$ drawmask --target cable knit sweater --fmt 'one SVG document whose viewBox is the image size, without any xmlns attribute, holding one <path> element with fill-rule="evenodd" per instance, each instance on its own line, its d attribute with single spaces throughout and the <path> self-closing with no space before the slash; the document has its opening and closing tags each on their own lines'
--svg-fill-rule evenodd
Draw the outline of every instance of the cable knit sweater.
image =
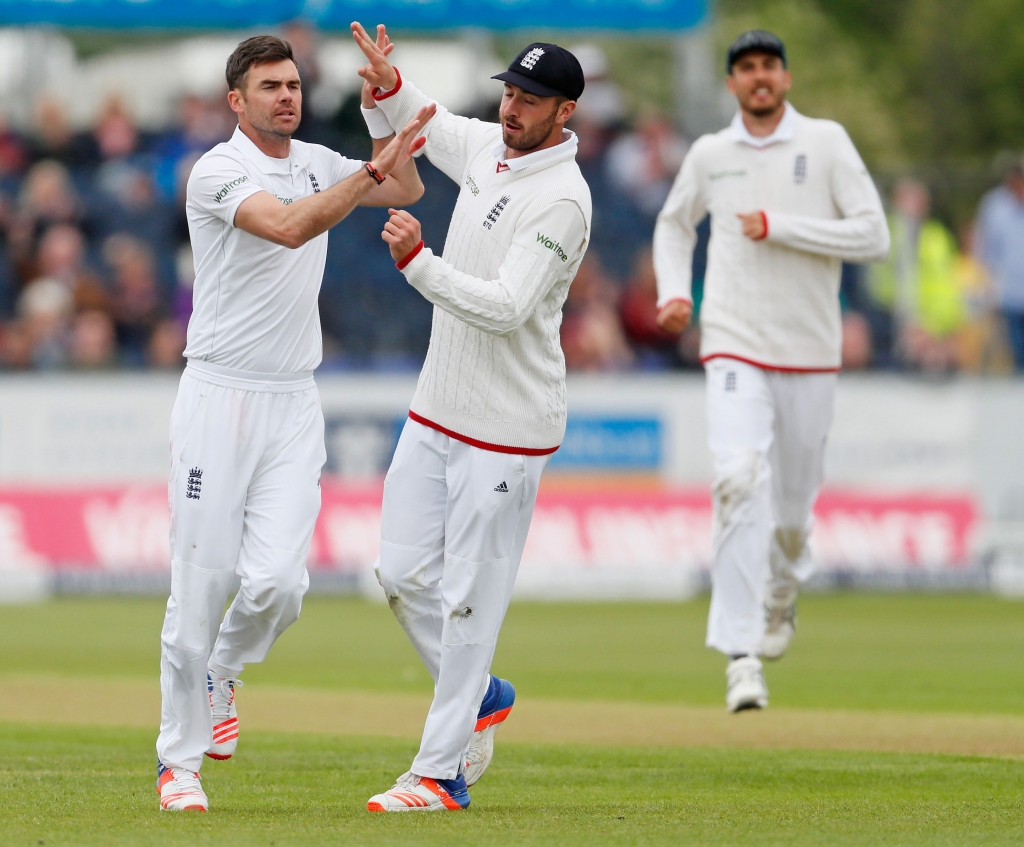
<svg viewBox="0 0 1024 847">
<path fill-rule="evenodd" d="M 654 255 L 661 307 L 673 299 L 690 299 L 692 253 L 696 240 L 696 226 L 706 213 L 711 213 L 712 229 L 700 322 L 702 362 L 720 356 L 737 358 L 768 369 L 803 371 L 839 370 L 841 355 L 841 316 L 838 296 L 842 261 L 862 262 L 884 260 L 889 248 L 889 232 L 879 196 L 863 163 L 843 127 L 835 122 L 804 117 L 790 105 L 773 136 L 756 138 L 747 133 L 739 114 L 728 129 L 698 139 L 687 156 L 655 228 Z M 767 238 L 756 242 L 744 236 L 737 214 L 760 210 L 766 215 Z"/>
<path fill-rule="evenodd" d="M 567 131 L 562 144 L 507 161 L 500 126 L 453 115 L 439 105 L 436 116 L 427 124 L 425 153 L 433 164 L 462 186 L 440 258 L 426 247 L 400 267 L 409 282 L 435 306 L 429 348 L 410 409 L 410 417 L 461 440 L 490 450 L 539 455 L 555 451 L 564 436 L 566 416 L 565 368 L 559 335 L 562 306 L 590 238 L 591 194 L 575 161 L 576 137 Z M 409 82 L 401 80 L 394 90 L 376 96 L 392 127 L 402 127 L 429 100 Z"/>
</svg>

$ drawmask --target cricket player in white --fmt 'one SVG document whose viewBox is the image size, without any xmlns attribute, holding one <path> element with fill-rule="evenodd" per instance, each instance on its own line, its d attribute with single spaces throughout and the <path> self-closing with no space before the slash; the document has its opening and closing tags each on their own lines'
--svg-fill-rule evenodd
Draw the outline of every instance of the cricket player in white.
<svg viewBox="0 0 1024 847">
<path fill-rule="evenodd" d="M 698 139 L 688 154 L 655 228 L 654 253 L 659 292 L 659 325 L 670 331 L 683 331 L 691 315 L 691 263 L 698 222 L 710 212 L 712 229 L 701 319 L 701 358 L 706 370 L 709 436 L 714 468 L 713 586 L 706 645 L 729 655 L 726 703 L 730 711 L 766 707 L 768 694 L 759 657 L 781 658 L 794 634 L 797 590 L 813 569 L 807 543 L 820 484 L 841 353 L 841 321 L 838 293 L 842 261 L 878 261 L 887 255 L 890 240 L 881 201 L 862 160 L 840 124 L 801 116 L 785 99 L 791 84 L 783 43 L 772 34 L 756 30 L 740 36 L 728 51 L 728 85 L 740 108 L 728 129 Z"/>
<path fill-rule="evenodd" d="M 158 741 L 158 789 L 163 810 L 207 810 L 209 804 L 197 776 L 204 754 L 223 759 L 233 755 L 238 734 L 233 692 L 245 664 L 262 661 L 279 634 L 296 620 L 307 584 L 306 560 L 320 504 L 319 476 L 325 459 L 322 412 L 312 373 L 323 355 L 317 301 L 325 265 L 328 231 L 356 206 L 414 203 L 424 191 L 410 156 L 423 141 L 412 141 L 417 130 L 434 112 L 425 108 L 395 137 L 375 141 L 372 162 L 351 161 L 322 146 L 290 140 L 301 119 L 301 84 L 288 43 L 268 35 L 242 41 L 227 63 L 228 99 L 240 122 L 232 138 L 201 157 L 188 181 L 186 208 L 196 267 L 194 309 L 187 332 L 187 361 L 170 423 L 171 591 L 161 638 L 162 719 Z M 234 576 L 242 586 L 220 622 Z"/>
<path fill-rule="evenodd" d="M 436 682 L 419 752 L 393 789 L 370 798 L 367 809 L 379 812 L 460 809 L 470 805 L 468 787 L 481 777 L 491 759 L 494 730 L 513 706 L 514 687 L 488 673 L 522 555 L 542 469 L 563 438 L 566 423 L 565 370 L 559 339 L 561 308 L 589 241 L 591 195 L 575 161 L 576 137 L 563 128 L 585 86 L 578 60 L 557 45 L 537 43 L 527 47 L 497 79 L 505 81 L 498 125 L 454 116 L 441 107 L 427 125 L 425 153 L 432 163 L 462 186 L 441 257 L 422 244 L 419 223 L 406 212 L 394 211 L 382 235 L 406 280 L 434 305 L 431 341 L 410 412 L 385 483 L 378 575 L 392 609 Z M 374 85 L 377 106 L 392 126 L 400 126 L 430 101 L 397 71 L 357 23 L 352 32 L 370 62 L 359 73 Z"/>
</svg>

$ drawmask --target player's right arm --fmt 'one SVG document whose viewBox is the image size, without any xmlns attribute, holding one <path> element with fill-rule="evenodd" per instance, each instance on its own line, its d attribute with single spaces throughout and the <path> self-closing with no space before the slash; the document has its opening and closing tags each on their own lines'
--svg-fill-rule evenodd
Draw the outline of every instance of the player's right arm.
<svg viewBox="0 0 1024 847">
<path fill-rule="evenodd" d="M 372 39 L 358 22 L 352 22 L 353 37 L 367 59 L 367 65 L 359 69 L 358 74 L 374 88 L 373 96 L 378 108 L 383 111 L 392 126 L 401 126 L 427 104 L 436 105 L 436 114 L 425 127 L 423 134 L 427 141 L 424 151 L 431 163 L 456 182 L 461 183 L 466 168 L 471 137 L 476 133 L 485 131 L 495 125 L 451 114 L 446 108 L 425 96 L 415 85 L 404 79 L 387 57 L 387 52 L 381 48 L 380 43 L 389 43 L 383 25 L 377 26 L 377 40 Z"/>
<path fill-rule="evenodd" d="M 368 193 L 378 188 L 378 184 L 364 167 L 330 188 L 286 205 L 265 190 L 253 193 L 239 203 L 233 219 L 233 225 L 256 236 L 292 249 L 299 247 L 339 223 L 361 202 Z M 370 164 L 383 177 L 405 164 L 423 143 L 422 139 L 414 139 L 418 130 L 433 114 L 432 109 L 426 106 L 394 138 Z"/>
<path fill-rule="evenodd" d="M 653 244 L 653 255 L 658 287 L 658 324 L 669 332 L 681 332 L 688 325 L 692 309 L 691 279 L 693 254 L 697 239 L 696 228 L 707 212 L 697 165 L 699 141 L 687 155 L 656 223 Z"/>
</svg>

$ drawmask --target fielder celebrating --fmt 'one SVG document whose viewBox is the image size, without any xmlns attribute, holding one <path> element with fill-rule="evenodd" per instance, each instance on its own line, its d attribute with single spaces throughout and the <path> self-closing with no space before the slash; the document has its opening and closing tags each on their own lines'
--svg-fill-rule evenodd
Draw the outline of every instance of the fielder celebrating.
<svg viewBox="0 0 1024 847">
<path fill-rule="evenodd" d="M 889 236 L 880 198 L 852 142 L 838 123 L 801 116 L 785 99 L 791 83 L 783 42 L 769 32 L 753 31 L 741 35 L 728 50 L 727 83 L 740 108 L 728 129 L 699 139 L 689 152 L 655 228 L 654 253 L 659 290 L 659 324 L 668 331 L 682 332 L 691 317 L 691 262 L 698 222 L 710 212 L 712 228 L 701 323 L 701 357 L 706 369 L 709 436 L 714 468 L 713 586 L 706 645 L 728 655 L 726 704 L 729 711 L 767 707 L 768 696 L 759 655 L 775 660 L 784 654 L 795 631 L 797 588 L 813 571 L 807 541 L 812 524 L 812 509 L 822 480 L 825 445 L 832 418 L 841 347 L 841 319 L 838 298 L 841 261 L 878 261 L 888 254 Z"/>
<path fill-rule="evenodd" d="M 434 112 L 424 107 L 396 137 L 375 141 L 372 162 L 351 161 L 326 148 L 290 139 L 301 119 L 301 82 L 287 41 L 259 35 L 241 43 L 227 61 L 228 99 L 240 122 L 232 138 L 201 157 L 188 180 L 186 209 L 196 265 L 193 314 L 189 324 L 185 354 L 188 360 L 171 418 L 169 499 L 171 516 L 172 587 L 163 627 L 161 669 L 162 715 L 158 742 L 158 790 L 163 810 L 207 810 L 208 802 L 197 775 L 204 755 L 226 760 L 236 750 L 238 732 L 233 690 L 245 664 L 262 661 L 275 640 L 297 618 L 308 583 L 306 560 L 320 504 L 319 476 L 325 459 L 323 418 L 312 372 L 323 356 L 317 301 L 325 264 L 328 231 L 358 205 L 393 205 L 415 202 L 424 191 L 411 157 L 420 142 L 411 141 L 416 131 Z M 218 628 L 234 575 L 241 577 L 241 587 Z M 376 49 L 391 51 L 384 41 Z"/>
<path fill-rule="evenodd" d="M 480 778 L 491 760 L 494 730 L 510 711 L 516 694 L 509 683 L 488 674 L 527 536 L 541 471 L 563 438 L 566 423 L 565 370 L 559 339 L 561 308 L 588 243 L 591 215 L 590 192 L 575 161 L 577 137 L 563 128 L 584 88 L 583 73 L 574 55 L 556 45 L 536 43 L 526 47 L 498 79 L 505 83 L 497 125 L 455 116 L 439 106 L 425 133 L 427 158 L 462 186 L 441 258 L 422 243 L 419 224 L 408 212 L 393 212 L 382 236 L 408 282 L 435 305 L 430 343 L 410 412 L 385 483 L 378 577 L 395 614 L 436 682 L 418 755 L 393 788 L 368 800 L 369 811 L 454 810 L 469 806 L 468 787 Z M 379 26 L 377 44 L 355 23 L 353 33 L 369 62 L 359 73 L 374 86 L 377 106 L 391 126 L 400 126 L 430 102 L 390 64 L 378 44 L 387 40 Z"/>
</svg>

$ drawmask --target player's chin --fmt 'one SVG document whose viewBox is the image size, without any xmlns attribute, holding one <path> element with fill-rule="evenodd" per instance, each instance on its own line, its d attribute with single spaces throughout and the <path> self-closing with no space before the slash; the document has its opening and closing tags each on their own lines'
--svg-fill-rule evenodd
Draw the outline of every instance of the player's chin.
<svg viewBox="0 0 1024 847">
<path fill-rule="evenodd" d="M 293 113 L 291 114 L 284 114 L 275 116 L 274 121 L 275 129 L 280 133 L 289 135 L 293 133 L 297 130 L 301 119 L 299 115 Z"/>
</svg>

